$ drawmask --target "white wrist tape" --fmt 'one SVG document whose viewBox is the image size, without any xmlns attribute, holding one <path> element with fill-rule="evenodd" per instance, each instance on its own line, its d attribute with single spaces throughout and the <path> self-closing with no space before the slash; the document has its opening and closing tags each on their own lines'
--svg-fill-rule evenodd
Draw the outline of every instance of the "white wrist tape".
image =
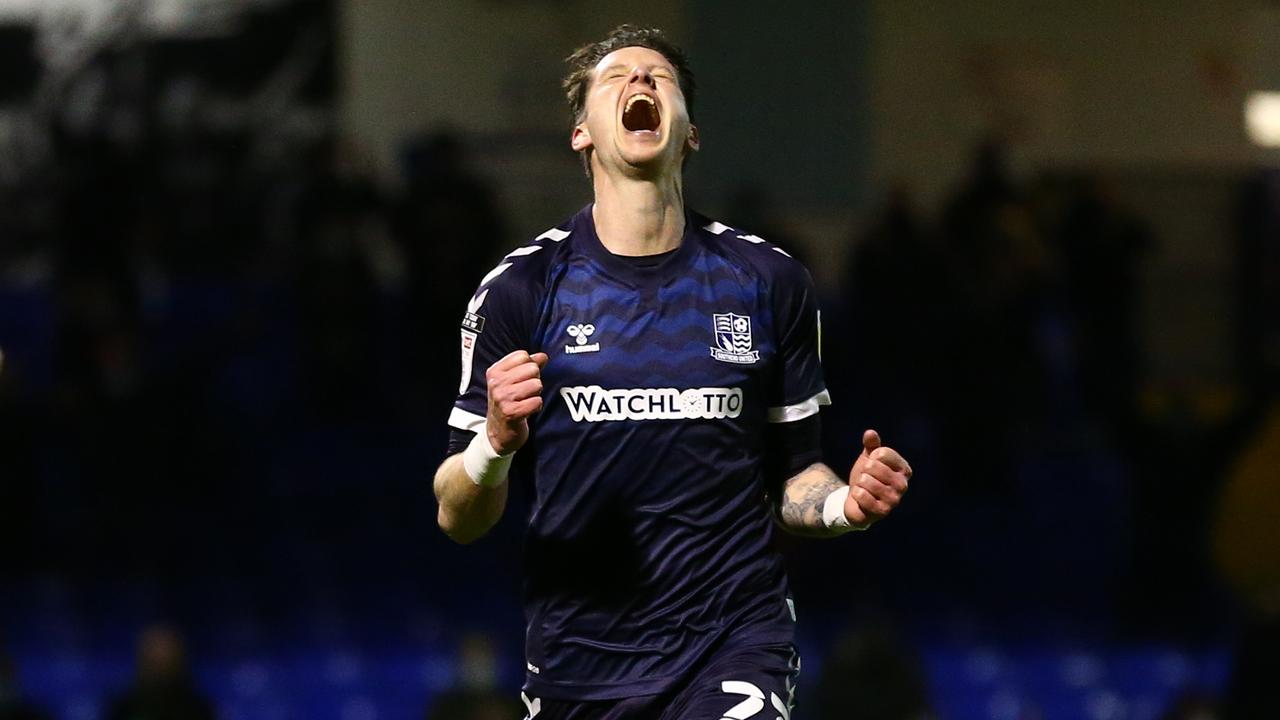
<svg viewBox="0 0 1280 720">
<path fill-rule="evenodd" d="M 822 518 L 825 528 L 846 532 L 854 530 L 844 512 L 844 505 L 850 491 L 850 487 L 846 485 L 830 493 L 826 498 L 823 505 Z"/>
<path fill-rule="evenodd" d="M 465 472 L 474 483 L 482 487 L 491 488 L 499 486 L 506 481 L 514 453 L 502 456 L 494 450 L 483 427 L 482 428 L 476 434 L 463 453 L 463 464 Z"/>
</svg>

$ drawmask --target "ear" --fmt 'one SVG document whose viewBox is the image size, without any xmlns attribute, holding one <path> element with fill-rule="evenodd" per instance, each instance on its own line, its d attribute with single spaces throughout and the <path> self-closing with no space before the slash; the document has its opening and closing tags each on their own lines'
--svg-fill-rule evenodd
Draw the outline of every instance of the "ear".
<svg viewBox="0 0 1280 720">
<path fill-rule="evenodd" d="M 698 128 L 691 124 L 689 128 L 688 136 L 686 140 L 686 147 L 689 152 L 697 151 L 700 147 L 700 140 Z"/>
<path fill-rule="evenodd" d="M 593 146 L 585 121 L 576 125 L 573 129 L 571 135 L 571 147 L 576 152 L 581 152 Z"/>
</svg>

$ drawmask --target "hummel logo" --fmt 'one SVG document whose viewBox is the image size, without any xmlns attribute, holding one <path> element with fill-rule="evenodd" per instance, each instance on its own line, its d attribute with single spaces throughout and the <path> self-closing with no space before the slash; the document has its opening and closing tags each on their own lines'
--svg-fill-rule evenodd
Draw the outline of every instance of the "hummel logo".
<svg viewBox="0 0 1280 720">
<path fill-rule="evenodd" d="M 565 345 L 565 353 L 570 354 L 597 352 L 601 349 L 598 342 L 588 344 L 588 337 L 594 333 L 596 329 L 593 324 L 572 324 L 567 329 L 567 333 L 574 338 L 576 345 Z"/>
</svg>

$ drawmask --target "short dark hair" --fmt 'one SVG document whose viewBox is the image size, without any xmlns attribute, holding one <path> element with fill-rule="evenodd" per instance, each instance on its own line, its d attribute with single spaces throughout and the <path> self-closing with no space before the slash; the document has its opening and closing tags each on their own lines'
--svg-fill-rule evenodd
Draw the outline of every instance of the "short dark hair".
<svg viewBox="0 0 1280 720">
<path fill-rule="evenodd" d="M 585 110 L 587 93 L 592 79 L 591 74 L 596 65 L 607 55 L 617 50 L 628 47 L 643 47 L 659 52 L 672 64 L 691 120 L 693 119 L 696 89 L 696 82 L 687 57 L 682 49 L 667 39 L 661 29 L 624 24 L 615 28 L 602 40 L 582 46 L 565 59 L 570 70 L 562 82 L 571 111 L 573 123 L 581 122 Z M 589 152 L 582 155 L 589 174 Z"/>
</svg>

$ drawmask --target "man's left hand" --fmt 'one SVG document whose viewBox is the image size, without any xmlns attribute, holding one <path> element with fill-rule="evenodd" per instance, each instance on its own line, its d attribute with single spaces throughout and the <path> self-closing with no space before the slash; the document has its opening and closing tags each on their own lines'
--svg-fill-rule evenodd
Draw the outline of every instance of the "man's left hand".
<svg viewBox="0 0 1280 720">
<path fill-rule="evenodd" d="M 849 476 L 850 491 L 844 506 L 844 512 L 851 525 L 858 529 L 864 529 L 886 516 L 899 504 L 908 487 L 912 472 L 910 465 L 895 449 L 882 446 L 879 434 L 875 430 L 867 429 L 862 437 L 863 451 L 855 462 Z"/>
</svg>

